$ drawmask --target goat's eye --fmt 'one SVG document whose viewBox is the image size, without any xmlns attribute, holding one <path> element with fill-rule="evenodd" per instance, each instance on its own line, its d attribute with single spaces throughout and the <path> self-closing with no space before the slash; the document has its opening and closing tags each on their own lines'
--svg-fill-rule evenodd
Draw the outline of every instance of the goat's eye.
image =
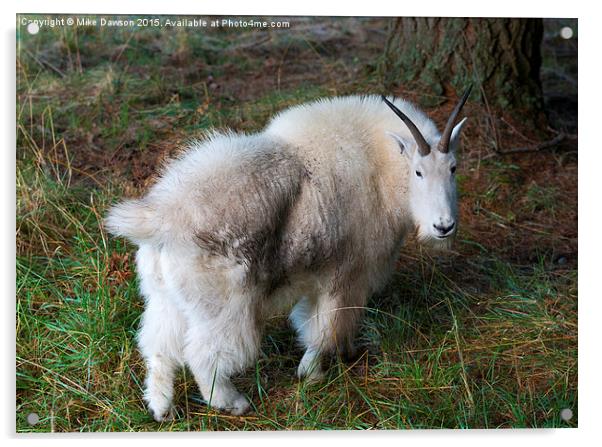
<svg viewBox="0 0 602 447">
<path fill-rule="evenodd" d="M 452 174 L 454 174 L 456 171 L 456 166 L 452 166 L 454 167 L 450 167 L 452 168 L 450 169 Z"/>
<path fill-rule="evenodd" d="M 419 171 L 415 171 L 416 175 L 421 178 L 422 178 L 422 173 Z"/>
</svg>

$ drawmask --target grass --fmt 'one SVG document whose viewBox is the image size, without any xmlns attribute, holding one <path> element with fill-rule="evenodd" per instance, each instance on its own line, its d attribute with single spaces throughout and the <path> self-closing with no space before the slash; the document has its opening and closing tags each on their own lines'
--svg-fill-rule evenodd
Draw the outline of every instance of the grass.
<svg viewBox="0 0 602 447">
<path fill-rule="evenodd" d="M 183 370 L 177 381 L 175 401 L 179 418 L 159 425 L 149 417 L 141 398 L 145 370 L 134 341 L 142 309 L 132 259 L 134 247 L 106 235 L 99 222 L 110 203 L 122 196 L 140 193 L 151 182 L 158 163 L 177 152 L 179 144 L 213 126 L 249 131 L 259 129 L 273 113 L 289 105 L 326 95 L 378 91 L 378 80 L 373 71 L 384 37 L 375 30 L 385 28 L 377 19 L 361 22 L 371 35 L 367 42 L 355 39 L 353 19 L 321 19 L 335 35 L 322 41 L 306 21 L 302 31 L 274 33 L 269 44 L 236 50 L 259 34 L 170 32 L 43 29 L 36 37 L 20 33 L 17 66 L 17 378 L 17 432 L 80 431 L 231 430 L 573 427 L 577 425 L 577 357 L 576 162 L 568 158 L 560 170 L 553 154 L 480 161 L 489 138 L 487 125 L 469 126 L 460 177 L 462 232 L 452 257 L 434 257 L 412 244 L 403 250 L 397 271 L 386 289 L 370 300 L 358 339 L 362 355 L 350 364 L 334 359 L 324 383 L 309 386 L 293 377 L 301 353 L 284 316 L 270 321 L 258 362 L 235 381 L 252 400 L 255 410 L 243 418 L 217 413 L 203 405 L 191 375 Z M 570 407 L 575 415 L 569 422 L 560 420 L 560 410 Z M 26 418 L 33 411 L 41 417 L 38 425 L 28 425 Z M 440 124 L 446 119 L 430 111 Z"/>
</svg>

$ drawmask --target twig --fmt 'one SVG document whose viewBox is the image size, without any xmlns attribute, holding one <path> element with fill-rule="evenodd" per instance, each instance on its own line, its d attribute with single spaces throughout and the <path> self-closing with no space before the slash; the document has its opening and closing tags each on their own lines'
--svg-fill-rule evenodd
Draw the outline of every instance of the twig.
<svg viewBox="0 0 602 447">
<path fill-rule="evenodd" d="M 59 69 L 46 60 L 40 57 L 35 56 L 35 55 L 28 50 L 24 49 L 25 52 L 32 58 L 41 66 L 43 67 L 47 67 L 51 69 L 57 73 L 63 78 L 67 75 L 63 72 Z"/>
<path fill-rule="evenodd" d="M 483 159 L 485 159 L 489 156 L 494 156 L 492 155 L 503 153 L 501 147 L 501 143 L 497 127 L 495 123 L 495 119 L 492 112 L 488 101 L 487 96 L 483 87 L 480 83 L 480 90 L 484 101 L 491 126 L 493 131 L 495 144 L 494 149 L 494 154 L 490 154 Z"/>
<path fill-rule="evenodd" d="M 496 153 L 487 155 L 484 159 L 490 158 L 499 155 L 506 155 L 520 153 L 536 152 L 555 146 L 559 143 L 567 138 L 567 135 L 563 133 L 559 133 L 556 137 L 551 140 L 546 141 L 530 147 L 517 147 L 502 151 L 496 151 Z"/>
<path fill-rule="evenodd" d="M 547 128 L 548 130 L 556 135 L 564 134 L 567 139 L 572 140 L 576 140 L 578 139 L 578 135 L 576 134 L 572 134 L 564 132 L 559 131 L 555 129 L 548 125 Z"/>
<path fill-rule="evenodd" d="M 495 220 L 497 224 L 503 228 L 508 228 L 508 225 L 511 226 L 520 228 L 525 230 L 544 235 L 549 236 L 553 235 L 552 233 L 537 229 L 527 225 L 512 221 L 494 212 L 482 207 L 479 207 L 479 211 L 483 211 L 482 212 Z M 554 235 L 554 237 L 559 239 L 570 240 L 571 238 L 565 236 L 559 235 Z M 503 223 L 499 221 L 505 222 Z"/>
<path fill-rule="evenodd" d="M 536 141 L 532 139 L 527 137 L 523 134 L 514 126 L 509 122 L 502 117 L 502 118 L 499 119 L 510 128 L 512 132 L 513 132 L 521 137 L 531 143 L 535 143 Z"/>
</svg>

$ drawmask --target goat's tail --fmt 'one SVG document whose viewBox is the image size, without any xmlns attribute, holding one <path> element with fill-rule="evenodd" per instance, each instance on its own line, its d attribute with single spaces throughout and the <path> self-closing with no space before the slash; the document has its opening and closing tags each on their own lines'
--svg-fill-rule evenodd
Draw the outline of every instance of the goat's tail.
<svg viewBox="0 0 602 447">
<path fill-rule="evenodd" d="M 159 232 L 161 223 L 157 217 L 157 213 L 153 206 L 143 200 L 132 199 L 134 200 L 127 200 L 111 207 L 104 221 L 104 224 L 108 231 L 114 235 L 126 237 L 134 242 L 139 244 L 145 242 L 155 239 Z"/>
</svg>

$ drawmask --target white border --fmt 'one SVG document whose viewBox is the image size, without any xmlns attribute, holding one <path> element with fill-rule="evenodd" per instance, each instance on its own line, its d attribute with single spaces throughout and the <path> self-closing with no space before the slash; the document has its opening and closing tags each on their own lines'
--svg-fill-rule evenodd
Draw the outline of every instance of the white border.
<svg viewBox="0 0 602 447">
<path fill-rule="evenodd" d="M 432 0 L 428 2 L 412 1 L 402 1 L 394 2 L 383 0 L 332 2 L 328 3 L 322 0 L 304 0 L 300 2 L 288 2 L 273 0 L 257 0 L 253 1 L 235 0 L 224 2 L 204 1 L 195 3 L 183 0 L 175 0 L 167 2 L 136 0 L 125 1 L 113 0 L 106 0 L 95 2 L 84 2 L 77 0 L 64 0 L 59 3 L 36 0 L 21 0 L 17 8 L 20 13 L 48 12 L 65 13 L 69 12 L 90 13 L 115 13 L 128 14 L 151 13 L 155 14 L 244 15 L 313 15 L 336 16 L 444 16 L 543 17 L 577 17 L 579 11 L 583 11 L 588 9 L 574 3 L 550 0 L 543 3 L 520 0 L 507 0 L 486 5 L 476 0 Z"/>
<path fill-rule="evenodd" d="M 296 4 L 279 1 L 263 1 L 195 2 L 180 0 L 164 2 L 145 0 L 126 1 L 104 0 L 95 3 L 69 0 L 58 2 L 23 0 L 14 5 L 2 5 L 2 13 L 5 63 L 1 71 L 4 102 L 0 119 L 5 143 L 2 153 L 2 230 L 3 253 L 0 270 L 5 288 L 1 350 L 4 367 L 0 371 L 4 391 L 0 417 L 1 433 L 10 443 L 41 444 L 48 446 L 59 446 L 85 443 L 90 446 L 141 441 L 146 445 L 161 445 L 168 439 L 181 443 L 243 443 L 292 446 L 326 442 L 365 446 L 369 442 L 397 445 L 404 443 L 435 443 L 447 446 L 496 445 L 543 443 L 547 446 L 588 444 L 600 434 L 601 396 L 599 379 L 600 363 L 599 332 L 602 296 L 595 281 L 601 252 L 600 239 L 602 215 L 599 211 L 599 186 L 602 144 L 596 135 L 602 126 L 593 122 L 600 120 L 600 41 L 600 19 L 593 2 L 505 0 L 501 3 L 463 0 L 413 1 L 376 0 L 326 4 L 325 0 L 304 0 Z M 15 187 L 14 179 L 15 141 L 15 13 L 121 13 L 231 15 L 277 15 L 420 16 L 579 17 L 579 89 L 586 94 L 579 97 L 579 167 L 579 307 L 579 428 L 551 430 L 458 431 L 442 430 L 395 432 L 222 433 L 136 434 L 84 434 L 41 436 L 15 436 L 14 385 L 14 311 L 15 275 L 14 271 Z"/>
</svg>

